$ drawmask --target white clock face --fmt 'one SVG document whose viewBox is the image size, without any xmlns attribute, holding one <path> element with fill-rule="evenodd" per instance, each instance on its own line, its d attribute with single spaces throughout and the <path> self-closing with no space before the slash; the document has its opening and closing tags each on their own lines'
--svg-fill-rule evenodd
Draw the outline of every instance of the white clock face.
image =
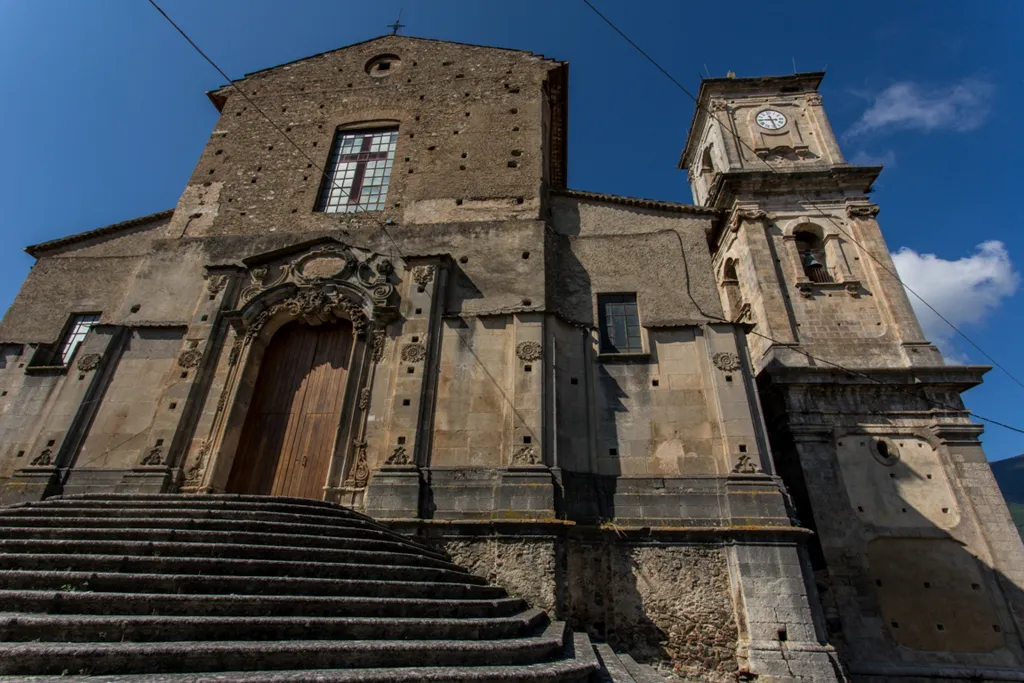
<svg viewBox="0 0 1024 683">
<path fill-rule="evenodd" d="M 776 130 L 782 128 L 786 123 L 786 117 L 781 113 L 774 110 L 765 110 L 758 113 L 756 117 L 757 124 L 763 128 L 769 130 Z"/>
</svg>

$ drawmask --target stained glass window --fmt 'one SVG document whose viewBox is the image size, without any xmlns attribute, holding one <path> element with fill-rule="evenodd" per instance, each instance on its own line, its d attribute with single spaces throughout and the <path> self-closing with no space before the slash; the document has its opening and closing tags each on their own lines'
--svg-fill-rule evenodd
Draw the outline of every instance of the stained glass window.
<svg viewBox="0 0 1024 683">
<path fill-rule="evenodd" d="M 336 213 L 379 210 L 384 208 L 398 135 L 397 129 L 350 131 L 340 131 L 336 134 L 326 169 L 327 176 L 324 180 L 317 207 L 318 211 Z"/>
</svg>

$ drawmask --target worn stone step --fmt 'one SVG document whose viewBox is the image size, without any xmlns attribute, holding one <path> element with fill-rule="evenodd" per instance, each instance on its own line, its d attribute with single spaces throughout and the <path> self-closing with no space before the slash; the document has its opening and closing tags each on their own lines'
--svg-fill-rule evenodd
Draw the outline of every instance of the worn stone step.
<svg viewBox="0 0 1024 683">
<path fill-rule="evenodd" d="M 450 559 L 444 553 L 429 549 L 408 537 L 387 530 L 349 526 L 237 519 L 225 516 L 218 518 L 182 518 L 178 516 L 142 517 L 108 515 L 100 517 L 66 517 L 46 514 L 36 509 L 32 515 L 0 515 L 0 534 L 6 534 L 6 529 L 18 530 L 25 537 L 48 537 L 40 530 L 51 529 L 72 533 L 80 529 L 107 529 L 132 530 L 144 533 L 151 531 L 163 532 L 176 531 L 216 531 L 234 534 L 253 534 L 260 536 L 282 535 L 301 539 L 298 545 L 316 545 L 334 538 L 379 540 L 395 543 L 425 555 L 446 561 Z"/>
<path fill-rule="evenodd" d="M 188 615 L 251 616 L 363 616 L 425 618 L 475 618 L 511 616 L 528 608 L 524 600 L 516 598 L 501 598 L 492 600 L 405 598 L 346 596 L 280 596 L 120 593 L 68 592 L 64 591 L 0 591 L 0 604 L 7 613 L 16 612 L 58 614 Z"/>
<path fill-rule="evenodd" d="M 268 617 L 115 615 L 0 615 L 0 642 L 125 642 L 251 640 L 255 641 L 278 640 L 487 640 L 519 637 L 530 634 L 547 623 L 547 616 L 542 610 L 529 609 L 506 617 L 463 618 L 311 617 Z"/>
<path fill-rule="evenodd" d="M 319 669 L 414 666 L 423 667 L 522 665 L 555 659 L 563 653 L 564 623 L 554 622 L 540 633 L 531 637 L 468 641 L 423 640 L 281 641 L 247 642 L 75 643 L 0 643 L 0 675 L 82 673 L 100 675 L 159 672 L 170 673 L 296 669 Z"/>
<path fill-rule="evenodd" d="M 341 595 L 375 597 L 454 599 L 497 599 L 507 597 L 507 592 L 502 587 L 469 583 L 424 582 L 403 580 L 341 579 L 253 576 L 237 576 L 181 574 L 159 574 L 95 572 L 29 571 L 9 570 L 0 572 L 0 590 L 44 590 L 78 592 L 130 592 L 180 594 L 306 595 L 315 596 Z"/>
<path fill-rule="evenodd" d="M 235 544 L 257 546 L 282 546 L 337 550 L 379 551 L 423 555 L 421 551 L 409 545 L 391 540 L 361 537 L 355 533 L 344 536 L 310 536 L 276 533 L 266 533 L 185 529 L 144 529 L 113 526 L 103 527 L 47 528 L 12 526 L 0 526 L 0 540 L 18 540 L 31 538 L 38 540 L 78 540 L 101 541 L 212 543 L 230 545 Z"/>
<path fill-rule="evenodd" d="M 449 667 L 382 667 L 367 669 L 284 670 L 263 672 L 249 671 L 222 671 L 212 673 L 106 675 L 102 683 L 311 683 L 411 683 L 422 681 L 432 683 L 590 683 L 598 665 L 586 634 L 578 633 L 571 638 L 557 660 L 532 664 L 507 666 Z M 28 683 L 65 683 L 78 680 L 97 680 L 92 678 L 68 675 L 64 676 L 29 676 L 19 679 Z"/>
<path fill-rule="evenodd" d="M 385 564 L 409 567 L 431 567 L 463 572 L 458 565 L 416 553 L 375 550 L 344 550 L 288 546 L 232 544 L 226 543 L 154 542 L 139 540 L 78 540 L 56 539 L 0 539 L 0 553 L 68 554 L 95 553 L 118 555 L 202 558 L 200 557 L 273 560 L 310 561 L 325 563 L 345 562 L 350 563 Z"/>
<path fill-rule="evenodd" d="M 200 574 L 319 578 L 427 581 L 486 584 L 486 579 L 465 572 L 433 567 L 424 567 L 344 563 L 296 562 L 273 560 L 190 557 L 144 557 L 79 553 L 74 554 L 0 553 L 0 569 L 58 571 L 141 573 L 158 574 Z"/>
<path fill-rule="evenodd" d="M 595 675 L 595 683 L 666 683 L 667 679 L 662 676 L 649 666 L 636 662 L 628 653 L 616 652 L 606 643 L 594 643 L 593 648 L 596 654 L 601 668 Z"/>
<path fill-rule="evenodd" d="M 134 503 L 158 503 L 162 505 L 180 501 L 234 506 L 244 503 L 288 505 L 334 511 L 339 511 L 346 516 L 362 519 L 372 523 L 376 523 L 372 517 L 340 505 L 321 500 L 284 496 L 276 496 L 249 494 L 179 493 L 83 493 L 49 497 L 42 501 L 34 501 L 17 505 L 45 505 L 53 503 L 62 504 L 69 501 L 108 502 L 122 506 L 127 506 Z"/>
</svg>

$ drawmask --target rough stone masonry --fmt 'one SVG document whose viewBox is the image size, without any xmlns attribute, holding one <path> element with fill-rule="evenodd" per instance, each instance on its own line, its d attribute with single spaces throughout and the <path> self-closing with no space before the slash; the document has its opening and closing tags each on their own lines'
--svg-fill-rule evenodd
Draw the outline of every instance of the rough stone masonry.
<svg viewBox="0 0 1024 683">
<path fill-rule="evenodd" d="M 881 168 L 848 165 L 827 122 L 816 73 L 704 80 L 680 162 L 693 189 L 694 206 L 567 188 L 568 64 L 527 52 L 388 35 L 254 73 L 207 94 L 221 115 L 175 209 L 28 247 L 37 262 L 0 326 L 0 503 L 88 492 L 248 493 L 323 499 L 352 507 L 447 551 L 455 560 L 589 634 L 681 680 L 828 681 L 1021 680 L 1024 552 L 959 394 L 980 382 L 986 367 L 945 365 L 918 323 L 892 268 L 869 192 Z"/>
</svg>

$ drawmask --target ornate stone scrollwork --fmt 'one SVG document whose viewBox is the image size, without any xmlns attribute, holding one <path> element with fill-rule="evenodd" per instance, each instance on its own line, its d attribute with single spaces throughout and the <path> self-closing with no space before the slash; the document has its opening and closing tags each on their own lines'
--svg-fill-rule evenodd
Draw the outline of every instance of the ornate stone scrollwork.
<svg viewBox="0 0 1024 683">
<path fill-rule="evenodd" d="M 369 387 L 364 387 L 360 392 L 358 402 L 358 406 L 360 410 L 365 410 L 369 407 L 371 395 L 371 391 Z"/>
<path fill-rule="evenodd" d="M 357 336 L 364 336 L 372 322 L 381 325 L 398 317 L 398 308 L 393 280 L 394 266 L 388 258 L 336 243 L 315 246 L 288 262 L 251 268 L 248 283 L 242 294 L 241 324 L 246 342 L 253 340 L 270 318 L 279 313 L 286 312 L 305 324 L 318 325 L 345 319 L 351 321 Z M 257 297 L 264 301 L 262 311 L 258 305 Z"/>
<path fill-rule="evenodd" d="M 733 473 L 742 474 L 756 474 L 761 472 L 759 467 L 747 453 L 741 453 L 738 458 L 735 465 L 732 470 Z"/>
<path fill-rule="evenodd" d="M 397 446 L 388 457 L 385 462 L 386 465 L 407 465 L 411 462 L 409 454 L 404 446 Z"/>
<path fill-rule="evenodd" d="M 383 359 L 387 338 L 385 330 L 383 327 L 379 326 L 374 329 L 372 337 L 372 347 L 371 358 L 374 363 L 378 363 Z"/>
<path fill-rule="evenodd" d="M 78 361 L 77 366 L 78 370 L 82 372 L 88 372 L 93 370 L 99 366 L 102 356 L 97 353 L 84 354 Z"/>
<path fill-rule="evenodd" d="M 140 464 L 143 466 L 158 466 L 163 464 L 163 456 L 161 447 L 158 446 L 153 448 L 141 459 Z"/>
<path fill-rule="evenodd" d="M 712 363 L 720 370 L 729 372 L 734 371 L 738 371 L 741 367 L 740 357 L 736 353 L 728 352 L 717 352 L 712 357 Z"/>
<path fill-rule="evenodd" d="M 412 279 L 419 286 L 424 287 L 434 280 L 435 267 L 431 265 L 421 265 L 419 266 L 415 266 L 412 270 Z"/>
<path fill-rule="evenodd" d="M 814 93 L 807 96 L 806 100 L 807 104 L 814 106 L 820 106 L 822 103 L 822 95 Z"/>
<path fill-rule="evenodd" d="M 226 285 L 228 281 L 228 277 L 225 275 L 206 275 L 206 287 L 208 292 L 212 295 L 218 294 Z"/>
<path fill-rule="evenodd" d="M 738 230 L 741 224 L 745 221 L 762 221 L 769 218 L 768 214 L 764 211 L 759 209 L 748 208 L 746 209 L 740 209 L 735 212 L 731 221 L 730 226 L 733 231 Z"/>
<path fill-rule="evenodd" d="M 177 361 L 179 366 L 186 369 L 197 367 L 203 356 L 202 352 L 196 349 L 188 349 L 181 353 Z"/>
<path fill-rule="evenodd" d="M 355 458 L 349 473 L 344 483 L 345 486 L 353 488 L 363 488 L 367 485 L 370 474 L 367 458 L 367 443 L 363 440 L 357 440 L 353 441 Z"/>
<path fill-rule="evenodd" d="M 241 351 L 243 343 L 243 339 L 239 338 L 234 341 L 229 352 L 228 361 L 228 366 L 231 367 L 237 364 Z"/>
<path fill-rule="evenodd" d="M 852 219 L 872 219 L 876 217 L 880 210 L 879 206 L 875 204 L 853 204 L 846 207 L 848 217 Z"/>
<path fill-rule="evenodd" d="M 52 449 L 48 448 L 42 451 L 34 458 L 30 462 L 30 466 L 38 466 L 43 467 L 52 465 Z"/>
<path fill-rule="evenodd" d="M 516 350 L 517 357 L 524 361 L 534 361 L 539 360 L 542 356 L 542 347 L 540 343 L 533 341 L 525 341 L 517 343 Z"/>
<path fill-rule="evenodd" d="M 424 344 L 418 342 L 409 344 L 403 347 L 401 355 L 403 361 L 412 363 L 421 362 L 426 358 L 426 349 Z"/>
<path fill-rule="evenodd" d="M 539 464 L 539 456 L 534 447 L 530 445 L 520 445 L 513 450 L 511 465 L 516 466 L 527 466 Z"/>
<path fill-rule="evenodd" d="M 187 487 L 195 487 L 200 484 L 207 457 L 208 457 L 211 444 L 209 440 L 205 440 L 200 446 L 196 459 L 190 467 L 186 470 L 183 485 Z"/>
</svg>

